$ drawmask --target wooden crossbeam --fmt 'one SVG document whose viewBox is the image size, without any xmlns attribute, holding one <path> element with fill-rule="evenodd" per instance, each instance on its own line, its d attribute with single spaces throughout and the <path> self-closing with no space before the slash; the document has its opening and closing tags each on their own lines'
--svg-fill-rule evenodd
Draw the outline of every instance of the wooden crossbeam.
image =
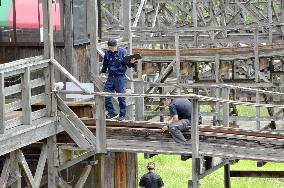
<svg viewBox="0 0 284 188">
<path fill-rule="evenodd" d="M 47 148 L 46 144 L 43 144 L 40 156 L 39 158 L 37 167 L 36 172 L 34 178 L 34 185 L 33 183 L 34 188 L 39 188 L 40 186 L 41 181 L 45 165 L 47 158 Z"/>
<path fill-rule="evenodd" d="M 76 188 L 83 188 L 84 185 L 91 171 L 92 167 L 91 165 L 88 165 L 83 168 L 85 169 L 83 169 L 79 179 L 76 184 L 75 187 Z"/>
<path fill-rule="evenodd" d="M 18 150 L 17 152 L 17 156 L 20 166 L 22 169 L 24 173 L 26 181 L 32 188 L 34 184 L 34 179 L 30 169 L 26 160 L 24 156 L 24 155 L 21 150 Z"/>
<path fill-rule="evenodd" d="M 10 165 L 11 161 L 8 157 L 5 161 L 3 169 L 1 174 L 0 181 L 0 188 L 6 188 L 6 184 L 10 173 L 11 168 Z"/>
<path fill-rule="evenodd" d="M 92 148 L 93 147 L 96 145 L 96 138 L 93 134 L 78 117 L 64 102 L 61 98 L 57 95 L 58 106 L 64 113 L 70 121 L 70 122 L 74 123 L 74 124 L 79 131 L 84 135 L 84 140 L 87 140 Z M 79 136 L 77 132 L 77 136 Z M 66 118 L 65 119 L 66 121 Z M 70 124 L 69 125 L 70 127 Z M 81 136 L 82 138 L 82 135 Z"/>
</svg>

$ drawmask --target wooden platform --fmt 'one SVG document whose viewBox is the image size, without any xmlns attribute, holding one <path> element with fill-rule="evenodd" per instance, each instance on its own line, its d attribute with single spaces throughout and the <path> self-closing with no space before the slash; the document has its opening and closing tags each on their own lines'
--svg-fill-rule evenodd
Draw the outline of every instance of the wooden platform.
<svg viewBox="0 0 284 188">
<path fill-rule="evenodd" d="M 31 144 L 56 134 L 63 131 L 62 127 L 58 125 L 56 125 L 57 123 L 56 118 L 51 118 L 45 117 L 32 121 L 32 125 L 22 125 L 6 130 L 5 133 L 0 135 L 0 156 L 8 153 L 15 150 Z"/>
</svg>

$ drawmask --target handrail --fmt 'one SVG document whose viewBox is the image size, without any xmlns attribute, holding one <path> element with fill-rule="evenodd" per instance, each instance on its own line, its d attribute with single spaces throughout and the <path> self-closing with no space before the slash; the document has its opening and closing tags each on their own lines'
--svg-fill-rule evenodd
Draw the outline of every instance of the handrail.
<svg viewBox="0 0 284 188">
<path fill-rule="evenodd" d="M 168 98 L 182 98 L 180 97 L 191 99 L 198 99 L 202 101 L 210 101 L 224 103 L 231 104 L 248 106 L 259 107 L 264 107 L 269 108 L 276 107 L 274 108 L 284 109 L 284 105 L 261 104 L 259 103 L 244 102 L 231 100 L 218 98 L 205 96 L 201 95 L 193 94 L 182 94 L 178 95 L 160 94 L 145 94 L 125 93 L 118 93 L 100 92 L 90 92 L 92 93 L 88 93 L 88 95 L 100 96 L 104 96 L 104 97 L 108 96 L 115 97 L 131 97 L 135 98 L 142 97 L 159 98 L 163 98 L 167 97 Z M 61 90 L 60 93 L 69 94 L 87 94 L 81 91 L 71 91 Z"/>
</svg>

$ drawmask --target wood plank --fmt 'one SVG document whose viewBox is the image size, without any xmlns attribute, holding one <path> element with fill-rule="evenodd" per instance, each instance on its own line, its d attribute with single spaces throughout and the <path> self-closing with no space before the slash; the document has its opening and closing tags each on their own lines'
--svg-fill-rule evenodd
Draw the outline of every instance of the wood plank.
<svg viewBox="0 0 284 188">
<path fill-rule="evenodd" d="M 123 152 L 118 152 L 116 153 L 115 154 L 115 187 L 118 188 L 126 188 L 127 186 L 127 168 L 128 170 L 127 161 L 127 153 Z"/>
<path fill-rule="evenodd" d="M 41 151 L 40 157 L 39 158 L 38 163 L 34 177 L 34 181 L 33 188 L 39 188 L 40 186 L 40 185 L 42 178 L 43 173 L 47 158 L 47 148 L 46 144 L 43 144 Z"/>
<path fill-rule="evenodd" d="M 64 114 L 68 115 L 68 119 L 69 119 L 73 122 L 77 129 L 79 129 L 81 133 L 83 133 L 85 137 L 92 146 L 95 146 L 96 144 L 96 138 L 93 134 L 78 117 L 64 102 L 59 96 L 57 96 L 58 106 L 64 113 Z"/>
<path fill-rule="evenodd" d="M 47 160 L 48 168 L 47 166 L 48 172 L 48 188 L 56 188 L 57 186 L 57 182 L 58 174 L 56 166 L 58 166 L 58 155 L 56 141 L 56 136 L 52 136 L 47 138 Z"/>
<path fill-rule="evenodd" d="M 90 157 L 95 155 L 95 152 L 93 151 L 88 151 L 86 152 L 81 154 L 77 157 L 71 160 L 67 161 L 64 163 L 58 166 L 58 171 L 61 171 L 66 169 Z"/>
<path fill-rule="evenodd" d="M 0 188 L 6 188 L 6 184 L 9 176 L 11 167 L 10 168 L 11 163 L 10 165 L 11 160 L 8 158 L 6 158 L 3 168 L 2 173 L 1 171 L 0 182 Z"/>
<path fill-rule="evenodd" d="M 6 130 L 13 128 L 19 125 L 23 124 L 22 116 L 17 117 L 12 119 L 7 120 L 6 123 Z M 32 120 L 35 120 L 46 116 L 47 115 L 47 111 L 45 108 L 43 109 L 32 112 Z"/>
<path fill-rule="evenodd" d="M 25 67 L 25 72 L 22 78 L 22 103 L 23 119 L 23 123 L 26 124 L 31 124 L 32 119 L 31 114 L 32 111 L 31 106 L 31 93 L 30 76 L 30 69 L 28 66 L 26 69 Z"/>
<path fill-rule="evenodd" d="M 100 96 L 96 96 L 95 98 L 96 112 L 96 123 L 97 127 L 96 134 L 96 153 L 106 153 L 106 133 L 105 108 L 105 102 L 104 104 L 105 97 Z"/>
<path fill-rule="evenodd" d="M 12 172 L 9 177 L 7 184 L 7 188 L 9 186 L 11 186 L 11 188 L 21 188 L 21 173 L 19 167 L 17 156 L 17 152 L 19 151 L 15 150 L 17 151 L 14 151 L 10 153 L 11 165 L 11 172 Z"/>
<path fill-rule="evenodd" d="M 7 96 L 17 93 L 21 92 L 21 84 L 16 84 L 5 88 L 5 92 L 4 90 L 5 96 Z M 45 85 L 45 82 L 43 78 L 36 78 L 38 79 L 31 80 L 30 87 L 33 88 L 39 87 Z"/>
<path fill-rule="evenodd" d="M 34 183 L 34 179 L 30 169 L 26 160 L 24 156 L 24 155 L 21 150 L 18 150 L 17 153 L 17 157 L 19 161 L 20 166 L 22 169 L 24 173 L 26 181 L 29 185 L 31 187 L 33 187 Z"/>
<path fill-rule="evenodd" d="M 5 134 L 4 135 L 0 137 L 0 156 L 20 148 L 31 144 L 48 137 L 56 134 L 63 131 L 62 127 L 57 125 L 56 123 L 56 119 L 52 118 L 42 118 L 32 122 L 32 125 L 23 125 L 8 130 L 7 129 Z"/>
<path fill-rule="evenodd" d="M 88 149 L 92 147 L 91 142 L 90 144 L 84 135 L 66 116 L 66 115 L 59 111 L 58 114 L 60 118 L 60 124 L 68 134 L 75 142 L 80 148 L 83 148 Z"/>
<path fill-rule="evenodd" d="M 88 165 L 83 168 L 85 169 L 83 169 L 79 179 L 76 184 L 75 187 L 76 188 L 83 188 L 86 181 L 91 171 L 92 167 L 91 165 Z"/>
<path fill-rule="evenodd" d="M 5 97 L 4 90 L 5 92 L 4 85 L 4 73 L 2 72 L 0 72 L 0 106 L 1 104 L 0 109 L 0 134 L 3 134 L 6 128 L 5 125 Z"/>
</svg>

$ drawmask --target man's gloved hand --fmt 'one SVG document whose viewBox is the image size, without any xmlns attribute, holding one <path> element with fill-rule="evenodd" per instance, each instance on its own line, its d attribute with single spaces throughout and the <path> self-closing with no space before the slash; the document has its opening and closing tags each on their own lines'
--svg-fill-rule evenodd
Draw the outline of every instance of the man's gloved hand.
<svg viewBox="0 0 284 188">
<path fill-rule="evenodd" d="M 104 82 L 106 82 L 107 78 L 106 74 L 104 73 L 100 73 L 99 78 Z"/>
<path fill-rule="evenodd" d="M 170 128 L 168 127 L 170 126 L 166 125 L 162 127 L 161 132 L 164 132 L 168 130 Z"/>
<path fill-rule="evenodd" d="M 135 63 L 135 58 L 132 58 L 130 61 L 130 63 L 133 63 L 131 64 Z"/>
</svg>

